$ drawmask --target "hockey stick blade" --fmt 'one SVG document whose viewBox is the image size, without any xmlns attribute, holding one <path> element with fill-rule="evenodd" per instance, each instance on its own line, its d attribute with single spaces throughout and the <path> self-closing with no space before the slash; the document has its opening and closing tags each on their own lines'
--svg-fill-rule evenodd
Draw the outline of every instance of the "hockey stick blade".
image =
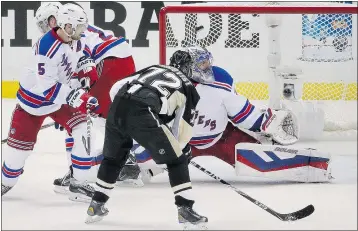
<svg viewBox="0 0 358 231">
<path fill-rule="evenodd" d="M 278 214 L 278 218 L 283 221 L 293 221 L 297 220 L 302 219 L 312 214 L 315 210 L 314 206 L 312 204 L 298 211 L 292 213 L 286 214 Z"/>
<path fill-rule="evenodd" d="M 89 151 L 86 139 L 83 135 L 82 138 L 82 142 L 85 148 L 87 154 L 90 155 L 90 151 Z"/>
<path fill-rule="evenodd" d="M 236 192 L 262 209 L 274 216 L 283 221 L 293 221 L 301 219 L 306 217 L 312 214 L 315 210 L 313 205 L 309 205 L 306 207 L 302 209 L 292 213 L 285 214 L 281 214 L 275 211 L 264 204 L 253 198 L 235 187 L 219 177 L 193 161 L 190 161 L 190 164 L 214 179 L 227 186 L 232 189 Z"/>
</svg>

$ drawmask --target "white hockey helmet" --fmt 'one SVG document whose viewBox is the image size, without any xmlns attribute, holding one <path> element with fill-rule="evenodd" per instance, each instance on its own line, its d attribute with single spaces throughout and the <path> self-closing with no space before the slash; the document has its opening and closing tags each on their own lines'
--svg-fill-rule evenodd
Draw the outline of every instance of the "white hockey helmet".
<svg viewBox="0 0 358 231">
<path fill-rule="evenodd" d="M 52 16 L 56 18 L 57 19 L 58 12 L 62 6 L 62 4 L 58 2 L 48 2 L 43 4 L 37 9 L 37 10 L 35 14 L 36 24 L 40 31 L 40 32 L 45 33 L 52 29 L 50 28 L 49 24 L 49 18 Z"/>
<path fill-rule="evenodd" d="M 64 30 L 66 34 L 75 40 L 79 40 L 80 38 L 80 34 L 84 32 L 87 29 L 88 25 L 88 20 L 87 15 L 83 9 L 79 6 L 75 4 L 70 3 L 66 3 L 68 4 L 63 5 L 58 13 L 57 23 L 60 28 L 65 29 L 66 24 L 71 24 L 73 32 L 69 34 Z"/>
<path fill-rule="evenodd" d="M 197 47 L 192 47 L 186 48 L 186 50 L 189 54 L 191 58 L 193 63 L 192 68 L 192 76 L 191 78 L 198 82 L 203 83 L 210 83 L 215 81 L 214 75 L 212 69 L 213 57 L 211 53 L 205 48 L 200 47 L 196 46 Z"/>
</svg>

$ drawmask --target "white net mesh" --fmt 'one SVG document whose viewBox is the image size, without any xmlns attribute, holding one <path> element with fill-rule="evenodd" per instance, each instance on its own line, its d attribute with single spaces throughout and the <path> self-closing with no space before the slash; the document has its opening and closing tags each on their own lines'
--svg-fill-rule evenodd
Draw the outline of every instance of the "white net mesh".
<svg viewBox="0 0 358 231">
<path fill-rule="evenodd" d="M 357 14 L 281 14 L 281 25 L 277 28 L 279 47 L 271 47 L 269 30 L 265 18 L 266 14 L 250 14 L 200 13 L 196 14 L 168 13 L 166 17 L 166 46 L 165 50 L 167 63 L 172 53 L 177 49 L 194 45 L 206 47 L 211 51 L 214 57 L 214 64 L 227 70 L 235 80 L 237 92 L 252 100 L 269 100 L 269 72 L 267 56 L 273 50 L 280 52 L 281 56 L 281 64 L 293 65 L 302 68 L 303 73 L 301 77 L 303 81 L 302 100 L 317 101 L 324 108 L 326 116 L 326 130 L 345 130 L 350 129 L 357 130 L 357 108 L 356 104 L 357 96 Z"/>
</svg>

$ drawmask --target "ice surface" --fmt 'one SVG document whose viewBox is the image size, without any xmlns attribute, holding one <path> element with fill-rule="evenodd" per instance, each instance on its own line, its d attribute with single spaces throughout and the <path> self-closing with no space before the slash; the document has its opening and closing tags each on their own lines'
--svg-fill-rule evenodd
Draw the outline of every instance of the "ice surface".
<svg viewBox="0 0 358 231">
<path fill-rule="evenodd" d="M 216 182 L 195 168 L 190 166 L 196 200 L 195 209 L 200 213 L 209 217 L 209 229 L 288 229 L 357 229 L 357 142 L 331 142 L 298 143 L 299 146 L 317 148 L 321 150 L 330 150 L 334 155 L 333 174 L 336 179 L 331 183 L 323 184 L 301 184 L 236 177 L 232 168 L 225 163 L 213 157 L 198 157 L 196 162 L 226 180 L 232 183 L 241 190 L 281 213 L 288 213 L 302 208 L 309 204 L 313 204 L 317 210 L 311 216 L 299 221 L 288 223 L 284 223 L 261 209 L 222 184 Z M 179 229 L 176 218 L 176 209 L 173 203 L 172 192 L 168 184 L 168 178 L 166 174 L 162 174 L 155 178 L 153 182 L 141 188 L 118 187 L 114 190 L 108 204 L 109 214 L 101 223 L 89 225 L 84 224 L 88 204 L 70 202 L 65 196 L 55 194 L 52 189 L 53 180 L 58 177 L 62 177 L 67 171 L 67 164 L 64 141 L 64 132 L 59 132 L 52 127 L 39 132 L 38 142 L 33 153 L 27 160 L 24 173 L 17 184 L 2 200 L 2 229 L 72 229 L 94 229 L 98 230 L 111 229 L 147 229 L 159 230 L 170 229 Z M 14 100 L 2 100 L 2 139 L 7 137 L 12 111 L 14 107 Z"/>
</svg>

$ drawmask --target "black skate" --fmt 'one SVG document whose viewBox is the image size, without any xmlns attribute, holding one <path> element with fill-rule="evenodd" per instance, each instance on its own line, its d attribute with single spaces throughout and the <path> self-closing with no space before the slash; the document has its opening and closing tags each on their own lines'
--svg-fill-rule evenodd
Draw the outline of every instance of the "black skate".
<svg viewBox="0 0 358 231">
<path fill-rule="evenodd" d="M 82 183 L 78 181 L 73 178 L 70 179 L 69 192 L 69 199 L 73 201 L 80 202 L 86 202 L 86 203 L 90 202 L 93 196 L 95 191 L 93 187 L 87 182 L 82 182 Z"/>
<path fill-rule="evenodd" d="M 200 215 L 195 212 L 192 208 L 192 206 L 182 205 L 183 206 L 178 206 L 178 218 L 179 222 L 183 227 L 184 230 L 205 230 L 207 229 L 206 225 L 208 221 L 208 218 Z"/>
<path fill-rule="evenodd" d="M 70 180 L 72 176 L 72 166 L 71 166 L 69 171 L 66 174 L 66 175 L 61 178 L 59 178 L 55 179 L 53 183 L 54 187 L 54 191 L 57 193 L 62 194 L 69 194 L 69 190 Z"/>
<path fill-rule="evenodd" d="M 5 195 L 6 193 L 12 189 L 12 187 L 8 186 L 4 186 L 2 183 L 1 187 L 2 186 L 1 196 Z"/>
<path fill-rule="evenodd" d="M 130 154 L 128 159 L 125 165 L 122 169 L 117 179 L 116 185 L 121 186 L 119 185 L 124 185 L 128 184 L 137 187 L 142 187 L 144 184 L 142 179 L 141 170 L 137 163 L 136 162 L 135 156 L 132 154 Z"/>
<path fill-rule="evenodd" d="M 104 202 L 100 202 L 93 200 L 92 200 L 89 207 L 87 211 L 88 216 L 87 217 L 85 223 L 88 224 L 100 221 L 109 213 L 108 209 L 104 207 L 105 203 Z"/>
</svg>

